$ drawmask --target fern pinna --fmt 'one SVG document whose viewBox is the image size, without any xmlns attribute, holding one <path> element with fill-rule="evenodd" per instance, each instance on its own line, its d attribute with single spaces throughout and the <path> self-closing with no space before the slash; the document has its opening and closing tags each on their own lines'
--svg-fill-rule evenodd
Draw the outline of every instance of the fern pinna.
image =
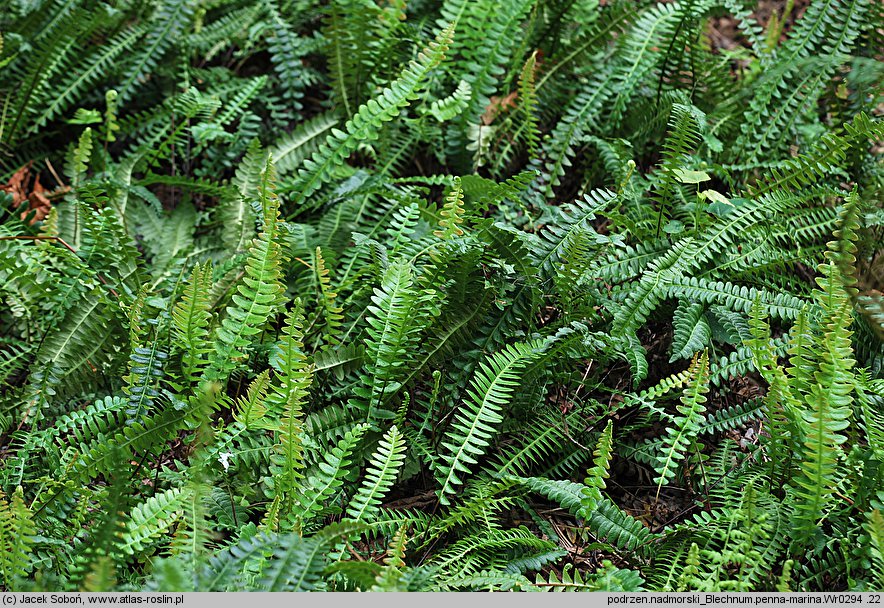
<svg viewBox="0 0 884 608">
<path fill-rule="evenodd" d="M 729 591 L 881 590 L 884 561 L 884 215 L 882 211 L 880 9 L 872 0 L 759 3 L 737 0 L 563 2 L 467 0 L 420 2 L 244 0 L 149 0 L 139 3 L 7 2 L 0 23 L 0 590 Z"/>
</svg>

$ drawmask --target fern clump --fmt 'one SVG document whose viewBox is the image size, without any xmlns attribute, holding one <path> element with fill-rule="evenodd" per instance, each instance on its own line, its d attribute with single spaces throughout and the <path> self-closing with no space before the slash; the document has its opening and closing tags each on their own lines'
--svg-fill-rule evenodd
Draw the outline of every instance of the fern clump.
<svg viewBox="0 0 884 608">
<path fill-rule="evenodd" d="M 868 591 L 884 586 L 884 215 L 881 211 L 881 9 L 871 0 L 764 3 L 745 0 L 558 1 L 146 0 L 139 2 L 6 2 L 0 40 L 0 591 Z"/>
</svg>

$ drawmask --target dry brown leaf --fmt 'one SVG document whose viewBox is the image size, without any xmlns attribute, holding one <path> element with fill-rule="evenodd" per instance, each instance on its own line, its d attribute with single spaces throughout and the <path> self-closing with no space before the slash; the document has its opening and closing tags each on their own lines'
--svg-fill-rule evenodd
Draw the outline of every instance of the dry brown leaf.
<svg viewBox="0 0 884 608">
<path fill-rule="evenodd" d="M 25 191 L 25 185 L 28 179 L 30 172 L 30 162 L 14 173 L 5 185 L 0 186 L 0 190 L 13 195 L 13 207 L 16 208 L 27 198 Z"/>
<path fill-rule="evenodd" d="M 482 121 L 485 126 L 490 125 L 500 113 L 516 106 L 515 100 L 516 100 L 519 92 L 515 91 L 503 97 L 495 96 L 490 97 L 490 102 L 486 108 L 482 116 Z"/>
<path fill-rule="evenodd" d="M 31 211 L 35 212 L 30 221 L 31 224 L 43 220 L 51 210 L 51 202 L 47 194 L 48 190 L 41 184 L 39 174 L 33 175 L 33 184 L 29 186 L 32 176 L 31 171 L 32 163 L 27 163 L 14 173 L 5 185 L 0 186 L 0 190 L 13 195 L 13 208 L 18 209 L 27 201 L 26 207 L 21 212 L 21 219 L 25 219 Z"/>
</svg>

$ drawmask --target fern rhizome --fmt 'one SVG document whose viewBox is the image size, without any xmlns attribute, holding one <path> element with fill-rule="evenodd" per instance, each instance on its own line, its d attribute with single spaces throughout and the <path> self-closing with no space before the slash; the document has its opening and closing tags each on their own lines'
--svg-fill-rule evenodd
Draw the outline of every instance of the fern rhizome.
<svg viewBox="0 0 884 608">
<path fill-rule="evenodd" d="M 437 0 L 144 0 L 6 1 L 0 21 L 0 590 L 718 591 L 882 590 L 884 583 L 884 226 L 882 6 L 873 0 L 801 0 L 783 3 L 736 0 Z"/>
</svg>

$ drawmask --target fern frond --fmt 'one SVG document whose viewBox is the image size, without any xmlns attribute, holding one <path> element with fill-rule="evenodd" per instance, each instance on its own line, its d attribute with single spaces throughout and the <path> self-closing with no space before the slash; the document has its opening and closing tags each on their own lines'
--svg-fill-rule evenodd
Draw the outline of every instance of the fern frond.
<svg viewBox="0 0 884 608">
<path fill-rule="evenodd" d="M 309 160 L 305 160 L 291 189 L 294 194 L 292 205 L 299 212 L 310 196 L 332 177 L 334 172 L 359 145 L 377 139 L 383 124 L 393 119 L 415 97 L 430 72 L 442 59 L 453 36 L 454 25 L 450 25 L 438 34 L 434 42 L 393 82 L 378 95 L 360 107 L 346 123 L 343 131 L 334 130 Z"/>
<path fill-rule="evenodd" d="M 583 196 L 583 200 L 578 200 L 564 207 L 561 212 L 560 219 L 539 234 L 538 243 L 532 247 L 532 257 L 536 266 L 543 269 L 545 277 L 555 276 L 559 269 L 563 254 L 572 244 L 584 238 L 597 247 L 610 241 L 596 232 L 591 223 L 598 213 L 611 206 L 617 195 L 609 190 L 595 190 Z"/>
<path fill-rule="evenodd" d="M 455 177 L 454 182 L 450 191 L 445 198 L 445 203 L 439 213 L 442 219 L 439 220 L 440 229 L 433 233 L 440 239 L 446 240 L 455 236 L 461 236 L 465 232 L 458 226 L 464 222 L 464 209 L 463 190 L 460 177 Z"/>
<path fill-rule="evenodd" d="M 380 441 L 376 452 L 371 458 L 362 484 L 346 510 L 347 517 L 355 521 L 366 521 L 370 523 L 379 511 L 379 507 L 385 495 L 391 488 L 405 459 L 405 448 L 404 437 L 394 424 Z"/>
<path fill-rule="evenodd" d="M 538 121 L 535 115 L 537 100 L 535 86 L 535 74 L 537 67 L 537 54 L 535 50 L 525 62 L 519 77 L 520 107 L 524 116 L 525 126 L 525 139 L 529 156 L 534 158 L 539 150 L 540 140 Z"/>
<path fill-rule="evenodd" d="M 538 574 L 535 584 L 540 590 L 555 592 L 635 592 L 642 590 L 644 581 L 637 571 L 617 568 L 606 559 L 599 571 L 589 575 L 581 575 L 580 571 L 567 564 L 562 570 L 561 579 L 553 572 L 545 580 Z"/>
<path fill-rule="evenodd" d="M 686 300 L 682 300 L 675 311 L 673 319 L 673 330 L 672 355 L 669 359 L 670 363 L 680 359 L 691 357 L 697 352 L 708 346 L 711 336 L 711 329 L 704 316 L 705 309 L 702 304 L 690 303 Z"/>
<path fill-rule="evenodd" d="M 136 52 L 126 62 L 122 78 L 115 88 L 119 94 L 119 104 L 127 101 L 135 95 L 137 85 L 154 70 L 163 55 L 182 32 L 193 17 L 196 7 L 192 0 L 163 0 L 156 9 L 149 23 L 148 30 Z"/>
<path fill-rule="evenodd" d="M 195 265 L 190 278 L 182 293 L 181 298 L 172 311 L 172 330 L 179 348 L 183 378 L 192 384 L 201 374 L 202 369 L 206 363 L 206 356 L 211 350 L 209 339 L 209 326 L 211 321 L 210 302 L 209 296 L 213 273 L 211 264 L 207 263 L 203 266 Z"/>
<path fill-rule="evenodd" d="M 798 532 L 808 532 L 815 527 L 838 483 L 837 457 L 846 438 L 842 432 L 850 426 L 852 395 L 855 389 L 850 327 L 853 320 L 853 307 L 850 296 L 855 290 L 854 270 L 859 207 L 857 195 L 854 191 L 847 199 L 839 217 L 839 230 L 835 232 L 838 240 L 828 243 L 827 263 L 820 267 L 823 277 L 816 279 L 821 289 L 814 293 L 820 307 L 822 335 L 814 341 L 816 349 L 811 360 L 819 360 L 819 366 L 813 375 L 813 381 L 805 395 L 806 407 L 801 413 L 804 424 L 804 451 L 800 477 L 795 480 L 794 490 L 799 497 L 793 515 Z"/>
<path fill-rule="evenodd" d="M 383 277 L 380 288 L 376 288 L 371 298 L 373 304 L 367 307 L 368 316 L 365 371 L 360 377 L 361 385 L 355 389 L 356 398 L 351 400 L 348 405 L 365 412 L 365 419 L 369 421 L 378 416 L 390 417 L 392 413 L 383 408 L 388 399 L 399 390 L 407 371 L 407 364 L 420 334 L 433 311 L 434 301 L 437 297 L 435 290 L 419 290 L 415 288 L 411 267 L 406 261 L 390 264 Z"/>
<path fill-rule="evenodd" d="M 275 372 L 267 399 L 267 417 L 275 425 L 278 441 L 277 453 L 272 457 L 273 465 L 278 468 L 274 473 L 274 490 L 280 494 L 290 492 L 296 485 L 303 463 L 302 447 L 303 441 L 303 411 L 309 395 L 313 371 L 302 349 L 303 316 L 300 301 L 296 301 L 287 315 L 281 338 L 269 360 Z"/>
<path fill-rule="evenodd" d="M 471 472 L 470 465 L 475 465 L 485 451 L 503 419 L 502 412 L 509 402 L 518 384 L 519 371 L 540 355 L 544 349 L 544 341 L 533 342 L 513 344 L 491 356 L 487 363 L 480 363 L 468 390 L 463 410 L 457 413 L 450 429 L 440 443 L 444 449 L 440 457 L 444 463 L 437 472 L 437 479 L 441 486 L 438 492 L 440 503 L 449 504 L 449 498 L 464 481 L 460 476 Z"/>
<path fill-rule="evenodd" d="M 598 440 L 596 448 L 593 453 L 593 462 L 594 466 L 587 471 L 587 476 L 584 483 L 586 487 L 581 496 L 581 516 L 586 519 L 603 498 L 601 492 L 606 486 L 604 480 L 609 477 L 609 467 L 613 452 L 613 421 L 609 420 Z"/>
<path fill-rule="evenodd" d="M 323 334 L 324 341 L 331 346 L 337 344 L 336 334 L 341 325 L 344 318 L 342 314 L 343 309 L 336 301 L 337 293 L 332 290 L 330 272 L 325 263 L 321 248 L 317 247 L 315 251 L 315 272 L 320 291 L 320 301 L 324 317 Z"/>
<path fill-rule="evenodd" d="M 314 471 L 308 470 L 305 474 L 303 480 L 299 482 L 298 490 L 292 493 L 295 503 L 292 508 L 292 515 L 286 522 L 286 526 L 297 531 L 305 529 L 327 507 L 325 503 L 334 496 L 343 484 L 345 479 L 350 473 L 350 468 L 353 464 L 354 452 L 363 435 L 368 429 L 367 425 L 359 425 L 344 434 L 343 438 L 332 449 L 325 451 L 321 460 Z"/>
<path fill-rule="evenodd" d="M 328 136 L 329 132 L 339 123 L 339 119 L 333 114 L 325 113 L 302 123 L 289 134 L 278 139 L 271 151 L 277 171 L 280 175 L 284 175 L 295 170 L 300 167 L 304 160 L 313 155 L 321 144 L 321 139 Z"/>
<path fill-rule="evenodd" d="M 211 380 L 226 380 L 230 373 L 237 366 L 237 359 L 243 357 L 254 336 L 261 333 L 267 323 L 277 312 L 283 301 L 282 272 L 281 265 L 283 257 L 279 234 L 278 199 L 272 191 L 273 175 L 272 164 L 268 161 L 263 173 L 260 193 L 264 212 L 264 224 L 262 232 L 254 239 L 246 261 L 245 275 L 237 288 L 237 293 L 232 298 L 234 303 L 227 308 L 227 315 L 215 332 L 215 346 L 205 378 Z"/>
<path fill-rule="evenodd" d="M 27 574 L 31 566 L 32 556 L 30 548 L 33 544 L 37 533 L 33 515 L 30 510 L 24 503 L 21 486 L 12 495 L 11 500 L 7 500 L 4 494 L 0 491 L 0 556 L 0 576 L 5 590 L 13 591 L 19 588 L 20 578 Z"/>
<path fill-rule="evenodd" d="M 188 496 L 188 492 L 175 487 L 148 499 L 131 511 L 120 544 L 121 550 L 130 555 L 141 554 L 154 543 L 164 534 L 169 531 L 183 512 L 183 506 Z"/>
<path fill-rule="evenodd" d="M 673 421 L 674 426 L 666 428 L 667 434 L 664 441 L 665 451 L 657 457 L 657 461 L 654 467 L 659 476 L 657 481 L 658 489 L 658 495 L 662 485 L 668 482 L 675 476 L 676 468 L 695 439 L 700 429 L 700 422 L 705 411 L 706 393 L 709 387 L 709 368 L 708 355 L 705 350 L 699 357 L 695 357 L 691 366 L 691 383 L 684 392 L 681 398 L 681 404 L 677 409 L 681 415 Z"/>
</svg>

